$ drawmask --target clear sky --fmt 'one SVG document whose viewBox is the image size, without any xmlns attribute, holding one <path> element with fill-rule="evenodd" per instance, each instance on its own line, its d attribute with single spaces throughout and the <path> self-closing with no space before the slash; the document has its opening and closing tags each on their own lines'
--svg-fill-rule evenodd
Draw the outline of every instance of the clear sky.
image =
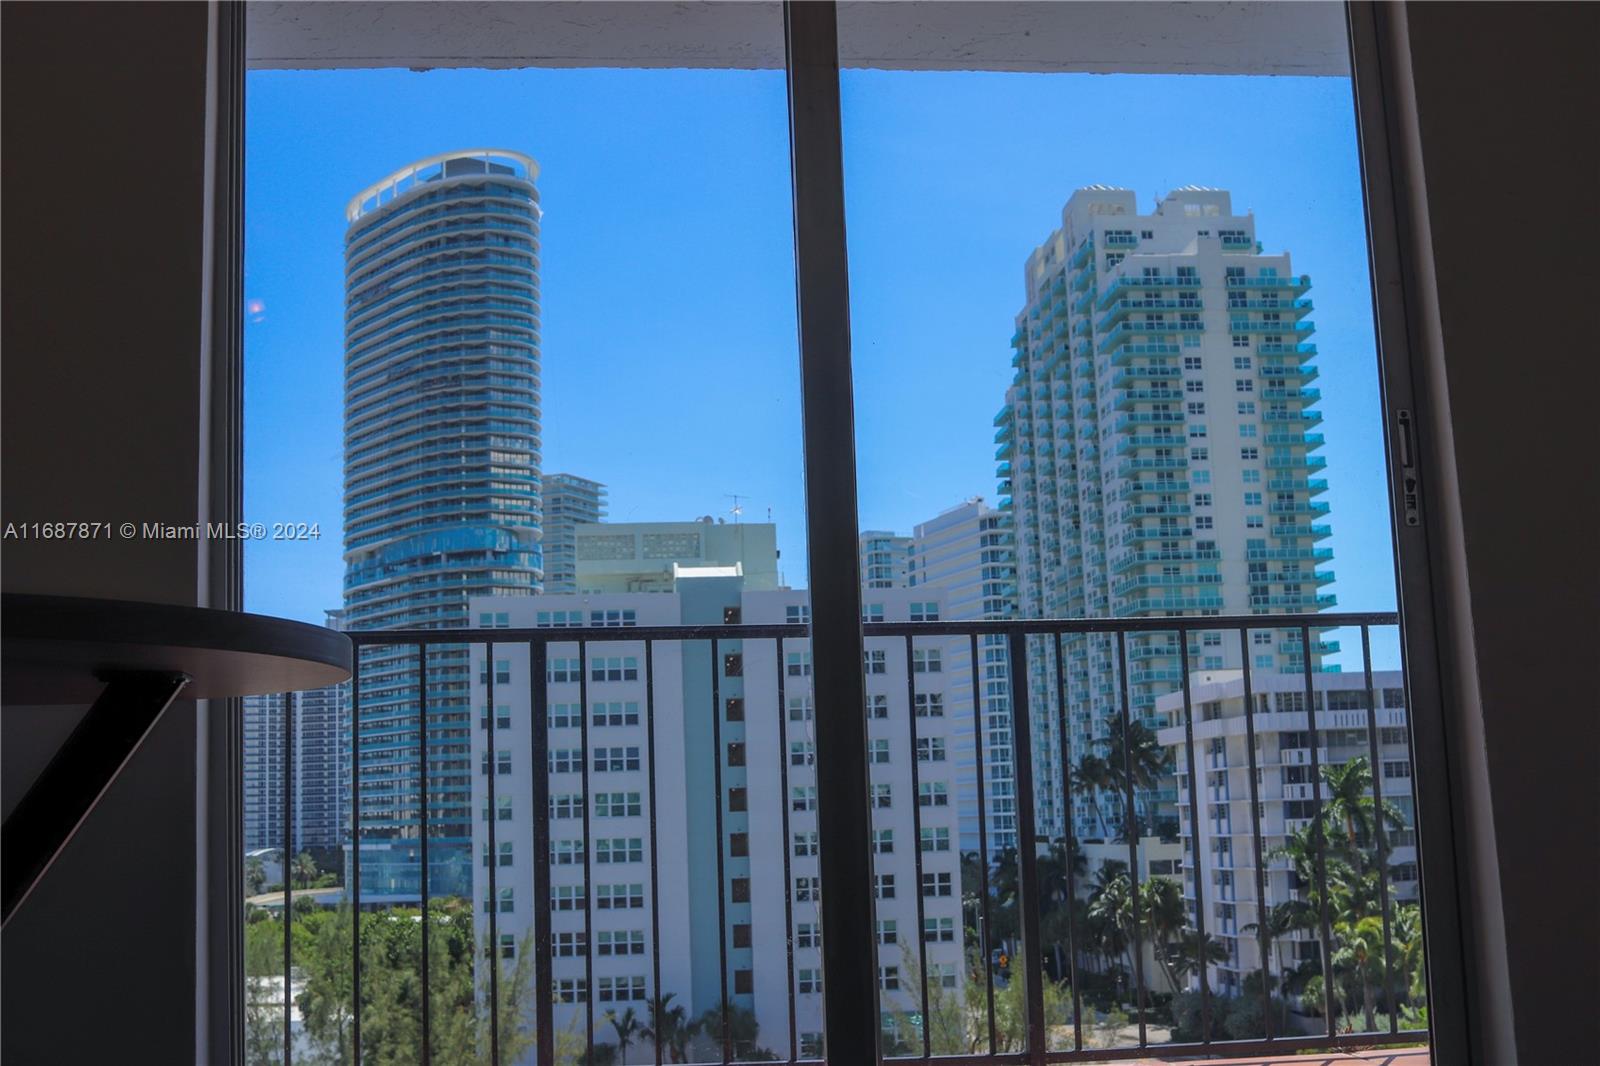
<svg viewBox="0 0 1600 1066">
<path fill-rule="evenodd" d="M 574 70 L 418 71 L 253 71 L 247 82 L 246 518 L 321 523 L 319 542 L 248 544 L 245 592 L 249 609 L 314 621 L 340 601 L 343 262 L 344 206 L 353 194 L 416 158 L 457 147 L 505 147 L 531 153 L 540 163 L 544 471 L 570 471 L 608 484 L 614 521 L 727 516 L 738 493 L 746 520 L 776 520 L 785 578 L 806 582 L 786 107 L 781 71 Z M 1011 376 L 1009 341 L 1023 299 L 1022 262 L 1059 224 L 1061 207 L 1075 188 L 1096 182 L 1135 189 L 1144 212 L 1169 188 L 1192 183 L 1231 190 L 1236 209 L 1253 210 L 1267 251 L 1289 251 L 1295 271 L 1312 274 L 1333 537 L 1341 609 L 1392 609 L 1394 600 L 1370 299 L 1350 89 L 1346 79 L 1071 75 L 849 71 L 843 86 L 861 527 L 904 530 L 971 495 L 996 496 L 991 422 Z"/>
</svg>

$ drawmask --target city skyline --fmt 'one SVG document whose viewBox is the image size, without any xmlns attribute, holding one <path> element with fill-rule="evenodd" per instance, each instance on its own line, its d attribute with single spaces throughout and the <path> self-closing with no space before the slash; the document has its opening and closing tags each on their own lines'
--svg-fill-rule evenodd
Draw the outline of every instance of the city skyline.
<svg viewBox="0 0 1600 1066">
<path fill-rule="evenodd" d="M 252 609 L 312 618 L 337 598 L 337 394 L 321 395 L 338 362 L 319 340 L 343 325 L 312 285 L 338 251 L 336 206 L 378 174 L 445 145 L 440 129 L 460 129 L 456 143 L 496 143 L 528 151 L 544 168 L 543 288 L 553 314 L 544 320 L 545 468 L 574 470 L 611 488 L 615 520 L 668 520 L 727 513 L 735 490 L 745 499 L 745 515 L 777 523 L 785 583 L 806 586 L 782 82 L 767 72 L 675 72 L 645 81 L 661 99 L 631 121 L 635 155 L 583 144 L 582 123 L 544 114 L 539 129 L 507 137 L 504 108 L 398 126 L 393 110 L 415 103 L 430 116 L 493 76 L 538 98 L 560 83 L 586 86 L 585 119 L 606 129 L 640 101 L 639 72 L 401 72 L 326 72 L 298 82 L 253 75 L 252 94 L 266 121 L 252 124 L 251 232 L 248 253 L 250 428 L 273 423 L 292 404 L 303 430 L 295 435 L 249 433 L 246 506 L 253 518 L 294 510 L 296 520 L 322 521 L 323 540 L 312 544 L 248 546 L 246 589 Z M 986 99 L 1003 105 L 1029 88 L 1088 104 L 1106 98 L 1112 80 L 1060 76 L 938 76 L 944 91 L 904 90 L 895 74 L 846 72 L 845 100 L 862 526 L 905 532 L 960 499 L 994 495 L 990 418 L 1010 371 L 1005 359 L 1019 267 L 1083 174 L 1145 169 L 1132 186 L 1144 191 L 1152 176 L 1222 185 L 1218 172 L 1246 170 L 1214 147 L 1191 151 L 1195 161 L 1151 164 L 1144 148 L 1115 148 L 1122 164 L 1094 165 L 1095 152 L 1072 151 L 1072 172 L 1010 190 L 1019 175 L 957 171 L 959 190 L 931 189 L 915 168 L 934 147 L 916 139 L 919 123 L 941 105 L 968 115 Z M 1333 590 L 1350 609 L 1392 604 L 1386 497 L 1375 478 L 1363 486 L 1357 473 L 1380 469 L 1375 371 L 1359 203 L 1337 171 L 1355 167 L 1342 84 L 1275 78 L 1266 91 L 1327 143 L 1331 156 L 1232 182 L 1241 206 L 1283 201 L 1285 185 L 1332 202 L 1322 225 L 1289 210 L 1272 218 L 1270 250 L 1289 250 L 1298 268 L 1316 276 L 1332 502 L 1342 521 L 1332 544 L 1350 561 Z M 650 270 L 625 291 L 640 320 L 659 327 L 643 359 L 640 326 L 612 310 L 602 331 L 585 330 L 611 289 L 611 273 L 595 273 L 603 248 L 652 214 L 655 239 L 703 231 L 707 248 L 672 242 L 674 259 L 716 281 L 696 291 L 675 271 Z M 959 236 L 960 256 L 915 254 L 942 226 L 908 227 L 879 208 L 887 192 L 902 194 L 895 216 L 973 194 L 984 184 L 1007 192 L 984 201 L 996 224 Z M 1225 77 L 1135 80 L 1112 93 L 1136 113 L 1179 88 L 1201 111 L 1239 99 L 1244 87 Z M 652 121 L 691 107 L 747 137 L 735 168 L 704 136 L 669 150 Z M 308 115 L 333 92 L 371 100 L 377 114 L 355 137 Z M 674 208 L 638 207 L 631 190 L 645 180 L 694 194 Z M 738 449 L 716 433 L 695 441 L 670 426 L 715 425 L 718 411 L 737 414 Z M 949 295 L 941 316 L 896 314 L 921 292 Z M 295 153 L 326 147 L 313 171 L 289 160 L 291 126 Z M 661 172 L 647 176 L 625 165 L 663 149 Z M 747 261 L 770 270 L 729 271 L 725 254 L 735 243 Z M 890 139 L 865 136 L 890 114 L 906 131 Z M 706 387 L 674 390 L 661 363 Z M 735 376 L 724 373 L 736 352 L 730 334 L 748 339 Z M 594 166 L 611 175 L 601 188 L 577 187 Z M 597 335 L 614 336 L 616 355 L 596 359 Z M 729 376 L 760 404 L 731 402 Z M 746 224 L 733 240 L 717 223 L 728 216 Z M 905 375 L 914 354 L 939 372 Z M 886 229 L 910 240 L 894 257 Z M 657 425 L 673 446 L 651 450 Z M 1180 135 L 1193 148 L 1204 130 Z M 716 92 L 736 80 L 740 93 Z"/>
</svg>

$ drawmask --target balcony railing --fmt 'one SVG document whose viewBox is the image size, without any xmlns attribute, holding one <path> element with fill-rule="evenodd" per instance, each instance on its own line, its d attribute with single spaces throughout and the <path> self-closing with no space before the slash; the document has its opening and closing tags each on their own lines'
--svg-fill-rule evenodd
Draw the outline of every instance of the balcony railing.
<svg viewBox="0 0 1600 1066">
<path fill-rule="evenodd" d="M 250 978 L 278 999 L 279 1063 L 305 1054 L 315 1018 L 318 1060 L 523 1063 L 815 1061 L 823 1058 L 821 893 L 875 893 L 880 934 L 861 953 L 879 967 L 885 1057 L 930 1063 L 1066 1063 L 1142 1057 L 1250 1056 L 1425 1042 L 1427 1030 L 1399 1024 L 1407 990 L 1393 873 L 1393 844 L 1381 828 L 1350 855 L 1339 828 L 1296 855 L 1292 828 L 1323 825 L 1334 791 L 1308 787 L 1292 811 L 1257 781 L 1258 764 L 1346 772 L 1325 732 L 1347 747 L 1362 715 L 1372 817 L 1379 823 L 1408 779 L 1386 779 L 1385 767 L 1412 752 L 1375 688 L 1370 629 L 1398 624 L 1392 613 L 865 624 L 865 726 L 846 737 L 815 733 L 807 624 L 639 625 L 352 632 L 359 664 L 350 690 L 349 777 L 356 828 L 339 892 L 295 886 L 287 846 L 278 915 L 305 922 L 305 907 L 334 902 L 316 937 L 283 936 L 283 978 Z M 1282 672 L 1238 669 L 1287 630 L 1320 654 L 1339 645 L 1311 639 L 1340 626 L 1361 633 L 1361 710 L 1323 710 L 1312 661 L 1300 658 L 1286 690 L 1309 711 L 1258 711 L 1252 685 L 1286 692 Z M 850 883 L 822 885 L 816 874 L 815 803 L 858 803 L 876 844 Z M 868 743 L 872 797 L 816 796 L 816 765 L 834 744 Z M 1243 687 L 1238 714 L 1196 718 L 1197 648 L 1226 656 Z M 1212 919 L 1212 904 L 1235 901 L 1257 912 L 1260 900 L 1310 918 L 1298 924 Z M 1094 651 L 1103 715 L 1086 735 L 1088 688 L 1066 677 L 1086 644 Z M 1038 811 L 1072 812 L 1083 799 L 1114 815 L 1093 841 L 1069 815 L 1043 825 Z M 1315 997 L 1307 965 L 1289 960 L 1302 933 L 1335 968 Z M 348 952 L 332 982 L 296 968 L 295 951 Z M 1138 770 L 1141 719 L 1163 730 L 1162 771 Z M 1136 714 L 1129 685 L 1161 685 L 1172 708 Z M 1241 755 L 1231 760 L 1206 747 L 1227 722 L 1242 729 Z M 1369 883 L 1367 911 L 1347 914 L 1351 863 Z M 1118 875 L 1131 910 L 1114 912 L 1104 894 Z M 1359 972 L 1340 969 L 1358 935 L 1368 956 Z M 694 1036 L 672 1010 L 674 1004 L 705 1012 Z M 1235 1017 L 1254 1017 L 1259 1036 L 1230 1037 Z M 1189 917 L 1156 916 L 1169 893 Z M 1108 954 L 1102 913 L 1109 919 L 1123 946 Z M 293 789 L 282 790 L 284 826 L 292 825 Z M 1203 791 L 1176 787 L 1208 767 Z M 1093 848 L 1098 874 L 1073 860 Z"/>
</svg>

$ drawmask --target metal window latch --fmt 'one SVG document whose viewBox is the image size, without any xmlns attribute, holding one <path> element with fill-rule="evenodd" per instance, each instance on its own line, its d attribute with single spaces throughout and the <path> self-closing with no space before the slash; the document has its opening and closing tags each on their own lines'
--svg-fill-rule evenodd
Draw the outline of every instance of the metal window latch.
<svg viewBox="0 0 1600 1066">
<path fill-rule="evenodd" d="M 1397 430 L 1396 442 L 1399 454 L 1402 498 L 1402 508 L 1404 523 L 1408 526 L 1418 526 L 1420 522 L 1420 494 L 1414 442 L 1412 413 L 1407 409 L 1399 409 L 1396 414 Z"/>
</svg>

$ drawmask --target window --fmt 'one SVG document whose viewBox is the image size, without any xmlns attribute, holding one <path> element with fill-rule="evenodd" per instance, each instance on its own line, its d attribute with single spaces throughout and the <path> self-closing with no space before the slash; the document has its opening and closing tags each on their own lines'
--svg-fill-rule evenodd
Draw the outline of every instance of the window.
<svg viewBox="0 0 1600 1066">
<path fill-rule="evenodd" d="M 645 998 L 645 976 L 640 975 L 621 977 L 597 977 L 597 1002 L 643 1002 Z"/>
<path fill-rule="evenodd" d="M 893 829 L 873 829 L 872 834 L 872 848 L 875 854 L 889 854 L 894 852 Z"/>
<path fill-rule="evenodd" d="M 594 749 L 593 768 L 595 772 L 613 772 L 636 771 L 640 769 L 640 748 L 631 747 L 598 747 Z"/>
<path fill-rule="evenodd" d="M 874 897 L 879 900 L 896 898 L 895 874 L 874 875 Z"/>
<path fill-rule="evenodd" d="M 820 900 L 821 890 L 820 878 L 805 876 L 807 877 L 795 877 L 794 898 L 796 902 L 816 902 Z"/>
<path fill-rule="evenodd" d="M 566 1003 L 587 1003 L 587 986 L 582 978 L 558 978 L 555 983 L 558 1002 Z"/>
<path fill-rule="evenodd" d="M 596 933 L 597 945 L 597 955 L 602 957 L 619 956 L 641 956 L 645 954 L 645 934 L 643 930 L 603 930 Z M 581 941 L 582 933 L 576 934 Z"/>
<path fill-rule="evenodd" d="M 869 674 L 885 674 L 887 670 L 886 650 L 878 649 L 874 650 L 870 649 L 864 653 L 864 671 Z"/>
<path fill-rule="evenodd" d="M 815 762 L 815 745 L 809 741 L 795 741 L 789 743 L 789 761 L 792 766 L 812 766 Z"/>
<path fill-rule="evenodd" d="M 642 805 L 640 792 L 602 792 L 596 794 L 595 805 L 595 816 L 600 818 L 617 817 L 640 817 Z"/>
<path fill-rule="evenodd" d="M 807 923 L 803 922 L 796 925 L 795 948 L 820 948 L 820 937 L 819 926 L 814 923 Z"/>
<path fill-rule="evenodd" d="M 807 968 L 801 968 L 797 970 L 796 983 L 796 990 L 798 994 L 820 994 L 822 990 L 821 971 L 817 969 Z M 815 1046 L 820 1050 L 821 1042 L 821 1033 L 812 1034 Z"/>
<path fill-rule="evenodd" d="M 869 763 L 878 765 L 887 764 L 891 761 L 890 750 L 890 740 L 879 738 L 869 741 L 868 749 Z"/>
<path fill-rule="evenodd" d="M 584 933 L 580 930 L 575 932 L 557 932 L 552 934 L 552 951 L 558 957 L 584 957 L 587 953 L 587 947 Z M 609 934 L 601 934 L 603 938 Z"/>
<path fill-rule="evenodd" d="M 809 605 L 797 605 L 791 604 L 785 606 L 785 620 L 787 624 L 810 624 Z"/>
<path fill-rule="evenodd" d="M 809 857 L 818 855 L 818 833 L 813 832 L 796 832 L 792 834 L 792 852 L 795 857 Z"/>
<path fill-rule="evenodd" d="M 948 785 L 944 782 L 920 782 L 919 787 L 919 805 L 926 807 L 943 807 L 948 805 Z"/>
<path fill-rule="evenodd" d="M 922 718 L 944 716 L 944 702 L 942 693 L 917 693 L 914 697 L 914 704 L 916 716 Z"/>
<path fill-rule="evenodd" d="M 640 721 L 638 701 L 614 701 L 607 703 L 594 703 L 591 708 L 591 723 L 595 728 L 606 727 L 636 726 Z"/>
<path fill-rule="evenodd" d="M 812 658 L 810 652 L 788 652 L 786 656 L 786 672 L 789 677 L 811 676 L 812 672 Z"/>
<path fill-rule="evenodd" d="M 816 788 L 813 786 L 791 787 L 791 809 L 796 812 L 807 812 L 816 810 Z"/>
<path fill-rule="evenodd" d="M 944 737 L 933 737 L 931 738 L 917 738 L 917 761 L 929 761 L 940 762 L 945 761 L 946 750 Z"/>
<path fill-rule="evenodd" d="M 909 609 L 910 622 L 930 622 L 939 620 L 939 608 L 937 602 L 911 602 Z"/>
<path fill-rule="evenodd" d="M 743 787 L 730 787 L 727 791 L 728 812 L 743 812 L 748 810 L 748 790 Z"/>
<path fill-rule="evenodd" d="M 923 827 L 920 832 L 920 850 L 924 852 L 946 852 L 950 850 L 950 830 L 945 827 Z"/>
<path fill-rule="evenodd" d="M 734 994 L 753 994 L 753 971 L 746 969 L 736 969 L 734 973 Z M 736 935 L 739 928 L 746 929 L 748 947 L 748 926 L 744 926 L 735 928 Z"/>
<path fill-rule="evenodd" d="M 875 783 L 870 786 L 872 807 L 876 809 L 888 809 L 892 807 L 892 783 Z"/>
<path fill-rule="evenodd" d="M 876 936 L 878 943 L 883 946 L 893 946 L 897 939 L 897 921 L 892 919 L 875 921 Z"/>
<path fill-rule="evenodd" d="M 881 990 L 888 991 L 895 991 L 900 988 L 899 975 L 899 967 L 894 965 L 880 966 L 879 975 L 879 985 Z"/>
<path fill-rule="evenodd" d="M 888 715 L 888 695 L 880 694 L 867 694 L 866 701 L 867 717 L 875 719 L 886 719 Z"/>
<path fill-rule="evenodd" d="M 628 656 L 626 657 L 591 657 L 590 681 L 597 682 L 634 681 L 638 679 L 637 657 Z"/>
<path fill-rule="evenodd" d="M 923 922 L 923 941 L 930 942 L 948 943 L 955 941 L 954 918 L 925 918 Z"/>
<path fill-rule="evenodd" d="M 787 699 L 789 721 L 793 722 L 812 721 L 814 714 L 814 709 L 811 696 L 807 695 L 789 695 Z"/>
<path fill-rule="evenodd" d="M 922 876 L 922 896 L 927 897 L 948 897 L 952 895 L 952 875 L 947 872 L 925 872 Z"/>
<path fill-rule="evenodd" d="M 596 841 L 596 863 L 635 863 L 643 861 L 642 838 L 606 838 Z"/>
</svg>

